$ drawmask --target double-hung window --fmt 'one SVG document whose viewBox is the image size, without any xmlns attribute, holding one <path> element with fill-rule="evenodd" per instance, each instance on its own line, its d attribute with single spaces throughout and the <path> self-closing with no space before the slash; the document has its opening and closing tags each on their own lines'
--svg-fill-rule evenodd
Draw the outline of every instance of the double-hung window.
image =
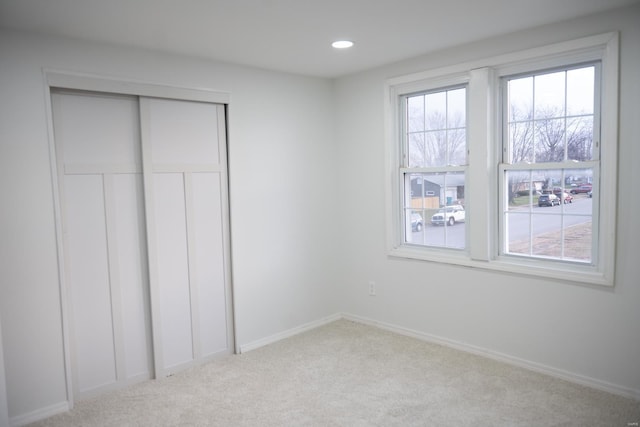
<svg viewBox="0 0 640 427">
<path fill-rule="evenodd" d="M 387 238 L 389 255 L 496 270 L 593 285 L 613 285 L 614 270 L 617 138 L 618 34 L 609 33 L 392 79 L 387 82 L 387 199 L 388 215 Z"/>
<path fill-rule="evenodd" d="M 597 225 L 594 221 L 594 208 L 598 206 L 599 185 L 600 131 L 599 96 L 600 62 L 595 62 L 513 76 L 506 76 L 501 79 L 503 120 L 501 177 L 502 201 L 502 253 L 524 257 L 580 263 L 591 265 L 597 263 Z"/>
<path fill-rule="evenodd" d="M 401 173 L 401 179 L 403 183 L 404 243 L 432 247 L 465 249 L 465 212 L 464 208 L 465 174 L 467 159 L 466 126 L 466 86 L 458 86 L 405 95 L 401 98 L 403 122 L 402 143 L 403 151 Z"/>
</svg>

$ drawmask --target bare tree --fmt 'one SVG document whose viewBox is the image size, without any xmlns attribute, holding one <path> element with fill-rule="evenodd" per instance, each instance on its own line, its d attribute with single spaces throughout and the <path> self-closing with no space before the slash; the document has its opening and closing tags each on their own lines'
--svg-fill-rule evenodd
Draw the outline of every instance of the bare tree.
<svg viewBox="0 0 640 427">
<path fill-rule="evenodd" d="M 568 159 L 580 161 L 587 161 L 592 159 L 593 155 L 593 118 L 578 117 L 576 118 L 568 119 L 567 130 L 567 153 Z"/>
<path fill-rule="evenodd" d="M 565 133 L 566 131 L 564 119 L 557 119 L 553 111 L 545 111 L 534 120 L 535 135 L 534 137 L 535 145 L 535 162 L 560 162 L 564 160 L 565 156 Z"/>
<path fill-rule="evenodd" d="M 409 133 L 409 164 L 413 166 L 441 166 L 464 163 L 466 154 L 466 132 L 462 115 L 458 114 L 453 117 L 449 117 L 449 124 L 445 115 L 439 112 L 434 112 L 425 119 L 429 129 L 422 131 Z M 409 125 L 409 129 L 421 129 L 424 117 L 411 117 L 408 119 L 416 122 Z"/>
<path fill-rule="evenodd" d="M 521 110 L 512 105 L 510 109 L 509 128 L 509 157 L 507 161 L 511 163 L 529 162 L 533 163 L 560 162 L 567 160 L 585 161 L 592 159 L 593 139 L 593 131 L 592 118 L 588 115 L 572 117 L 565 117 L 561 110 L 552 108 L 538 108 L 534 117 L 532 109 Z M 509 180 L 509 202 L 512 202 L 522 185 L 523 176 L 512 174 Z M 550 178 L 546 176 L 545 185 L 549 186 Z M 532 191 L 532 181 L 527 188 Z"/>
<path fill-rule="evenodd" d="M 515 163 L 526 161 L 538 163 L 545 162 L 560 162 L 566 160 L 573 160 L 584 161 L 592 158 L 593 130 L 592 118 L 588 115 L 572 117 L 565 117 L 560 109 L 546 108 L 538 108 L 534 118 L 532 110 L 522 111 L 512 105 L 510 110 L 511 114 L 510 121 L 510 136 L 511 152 L 510 162 Z M 531 151 L 535 147 L 535 152 Z M 535 153 L 535 158 L 531 155 Z"/>
</svg>

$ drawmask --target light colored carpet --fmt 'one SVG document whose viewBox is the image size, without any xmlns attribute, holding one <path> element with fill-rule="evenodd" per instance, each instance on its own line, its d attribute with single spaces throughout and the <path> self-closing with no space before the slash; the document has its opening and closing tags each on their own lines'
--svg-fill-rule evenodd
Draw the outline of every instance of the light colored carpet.
<svg viewBox="0 0 640 427">
<path fill-rule="evenodd" d="M 339 321 L 251 352 L 211 362 L 164 379 L 144 383 L 94 399 L 77 403 L 73 411 L 55 416 L 33 425 L 41 426 L 608 426 L 626 427 L 640 421 L 640 402 L 584 387 L 477 356 L 344 320 Z"/>
</svg>

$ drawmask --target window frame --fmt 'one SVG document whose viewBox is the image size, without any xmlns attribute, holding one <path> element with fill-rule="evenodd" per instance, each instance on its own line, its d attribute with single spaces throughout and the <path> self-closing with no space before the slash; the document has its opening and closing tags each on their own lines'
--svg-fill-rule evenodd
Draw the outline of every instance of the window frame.
<svg viewBox="0 0 640 427">
<path fill-rule="evenodd" d="M 500 80 L 499 85 L 501 126 L 500 131 L 500 155 L 498 179 L 500 196 L 499 201 L 499 225 L 498 229 L 503 232 L 499 235 L 498 248 L 498 257 L 505 257 L 509 258 L 516 257 L 522 260 L 543 258 L 532 255 L 525 255 L 506 252 L 507 240 L 505 213 L 508 209 L 506 205 L 507 201 L 505 175 L 507 171 L 520 172 L 548 170 L 560 170 L 564 171 L 588 169 L 593 170 L 593 181 L 600 183 L 600 166 L 601 134 L 600 130 L 601 114 L 601 92 L 599 83 L 602 82 L 601 61 L 589 61 L 577 64 L 574 62 L 561 60 L 558 65 L 551 68 L 532 70 L 528 65 L 525 72 L 498 76 Z M 539 76 L 550 72 L 565 71 L 582 68 L 588 66 L 594 66 L 594 79 L 593 144 L 594 148 L 591 160 L 577 162 L 567 159 L 560 162 L 526 162 L 510 163 L 504 158 L 509 156 L 507 152 L 509 148 L 508 141 L 509 126 L 508 111 L 508 91 L 507 86 L 510 79 L 526 76 Z M 595 249 L 599 247 L 598 235 L 599 225 L 599 207 L 600 185 L 594 185 L 593 209 L 591 214 L 592 222 L 592 233 L 591 258 L 588 264 L 575 260 L 564 260 L 553 257 L 546 258 L 545 261 L 565 263 L 579 263 L 583 269 L 597 264 L 599 255 Z M 530 212 L 530 217 L 534 215 Z"/>
<path fill-rule="evenodd" d="M 452 246 L 440 246 L 423 244 L 408 242 L 406 237 L 411 231 L 411 221 L 407 221 L 407 199 L 412 196 L 407 194 L 407 188 L 411 186 L 411 175 L 416 174 L 451 174 L 462 173 L 464 177 L 465 189 L 467 184 L 468 145 L 466 140 L 467 129 L 466 118 L 468 114 L 468 82 L 461 83 L 459 79 L 455 79 L 456 83 L 432 88 L 412 93 L 407 93 L 399 96 L 400 107 L 399 116 L 406 119 L 407 115 L 407 105 L 409 98 L 415 96 L 426 95 L 451 91 L 461 89 L 465 89 L 465 144 L 464 148 L 465 156 L 465 164 L 457 165 L 415 166 L 410 166 L 410 162 L 409 158 L 410 154 L 408 138 L 407 120 L 402 120 L 400 124 L 400 130 L 402 142 L 400 143 L 401 161 L 400 173 L 401 177 L 403 197 L 403 224 L 402 245 L 415 246 L 421 248 L 432 248 L 436 250 L 466 251 L 468 237 L 468 233 L 465 233 L 465 243 L 463 248 L 459 248 Z M 423 211 L 422 215 L 424 224 L 430 223 L 430 219 L 425 217 Z M 447 126 L 444 130 L 446 132 L 452 129 Z M 426 128 L 424 132 L 430 132 Z M 445 230 L 448 225 L 444 224 Z"/>
<path fill-rule="evenodd" d="M 618 119 L 619 33 L 613 32 L 563 42 L 389 79 L 385 82 L 384 91 L 386 154 L 386 231 L 387 253 L 390 257 L 413 259 L 506 272 L 590 286 L 614 286 L 615 259 Z M 600 68 L 600 110 L 599 203 L 593 210 L 593 221 L 598 223 L 593 265 L 508 255 L 501 255 L 501 214 L 504 202 L 500 196 L 502 149 L 502 101 L 501 78 L 527 72 L 564 67 L 589 62 L 600 62 Z M 466 226 L 467 239 L 464 250 L 404 244 L 403 195 L 402 169 L 403 142 L 402 132 L 401 101 L 407 94 L 467 84 L 467 162 L 465 194 Z"/>
</svg>

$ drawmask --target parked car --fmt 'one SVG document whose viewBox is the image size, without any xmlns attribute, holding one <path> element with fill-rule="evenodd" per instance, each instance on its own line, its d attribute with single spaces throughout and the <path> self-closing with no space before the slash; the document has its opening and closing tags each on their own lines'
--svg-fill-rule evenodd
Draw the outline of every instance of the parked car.
<svg viewBox="0 0 640 427">
<path fill-rule="evenodd" d="M 431 221 L 431 225 L 443 225 L 446 223 L 450 226 L 454 225 L 458 222 L 465 222 L 465 211 L 463 206 L 459 205 L 451 205 L 440 209 L 432 216 Z"/>
<path fill-rule="evenodd" d="M 560 199 L 554 194 L 543 194 L 539 196 L 538 201 L 538 206 L 540 207 L 545 206 L 549 206 L 560 205 Z"/>
<path fill-rule="evenodd" d="M 418 213 L 415 212 L 411 214 L 411 225 L 412 231 L 421 231 L 423 228 L 423 220 L 422 216 Z"/>
<path fill-rule="evenodd" d="M 590 193 L 588 192 L 592 191 L 592 185 L 590 184 L 584 184 L 577 187 L 571 189 L 570 192 L 573 194 L 586 193 Z"/>
<path fill-rule="evenodd" d="M 573 197 L 570 193 L 564 192 L 559 196 L 562 202 L 566 204 L 567 203 L 572 203 L 573 199 Z"/>
</svg>

